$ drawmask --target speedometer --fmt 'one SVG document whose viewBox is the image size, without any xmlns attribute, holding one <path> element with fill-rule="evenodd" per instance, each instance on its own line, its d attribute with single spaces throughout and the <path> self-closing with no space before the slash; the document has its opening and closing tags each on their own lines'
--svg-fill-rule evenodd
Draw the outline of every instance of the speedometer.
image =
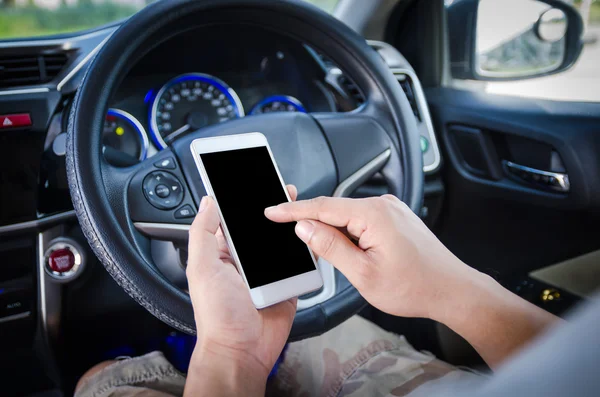
<svg viewBox="0 0 600 397">
<path fill-rule="evenodd" d="M 210 75 L 196 73 L 181 75 L 169 81 L 160 89 L 153 102 L 150 114 L 150 121 L 152 136 L 155 143 L 160 149 L 164 149 L 173 141 L 184 134 L 204 127 L 244 116 L 244 109 L 235 91 L 222 81 Z"/>
</svg>

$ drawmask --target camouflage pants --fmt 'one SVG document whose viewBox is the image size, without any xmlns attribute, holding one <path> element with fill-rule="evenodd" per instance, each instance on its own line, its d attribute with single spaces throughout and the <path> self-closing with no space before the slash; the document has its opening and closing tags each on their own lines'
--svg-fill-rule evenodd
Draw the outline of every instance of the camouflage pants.
<svg viewBox="0 0 600 397">
<path fill-rule="evenodd" d="M 471 372 L 464 371 L 438 360 L 431 354 L 417 351 L 401 336 L 387 332 L 359 316 L 355 316 L 341 325 L 318 337 L 290 344 L 276 378 L 270 387 L 269 394 L 280 396 L 306 397 L 311 396 L 327 397 L 370 396 L 408 396 L 424 383 L 445 382 L 452 381 L 462 378 L 481 377 Z"/>
<path fill-rule="evenodd" d="M 435 383 L 452 382 L 458 379 L 481 377 L 471 372 L 463 371 L 438 360 L 430 354 L 417 351 L 403 337 L 385 331 L 361 317 L 355 316 L 339 326 L 320 336 L 289 344 L 284 360 L 275 379 L 269 382 L 267 396 L 307 397 L 312 396 L 326 397 L 333 396 L 409 396 L 425 383 L 432 387 Z M 76 393 L 76 397 L 121 397 L 138 395 L 164 397 L 183 394 L 185 379 L 158 351 L 147 355 L 115 363 L 89 378 Z"/>
</svg>

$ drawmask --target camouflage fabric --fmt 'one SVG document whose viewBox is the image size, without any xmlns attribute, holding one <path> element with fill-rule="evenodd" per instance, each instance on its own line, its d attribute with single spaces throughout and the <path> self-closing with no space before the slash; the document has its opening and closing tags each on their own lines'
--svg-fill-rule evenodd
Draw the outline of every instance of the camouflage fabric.
<svg viewBox="0 0 600 397">
<path fill-rule="evenodd" d="M 411 396 L 422 384 L 436 382 L 453 382 L 459 379 L 482 377 L 472 372 L 464 371 L 438 360 L 429 353 L 416 351 L 403 336 L 387 332 L 361 317 L 355 316 L 341 325 L 318 337 L 290 344 L 276 378 L 269 387 L 268 396 L 312 397 L 387 396 Z"/>
<path fill-rule="evenodd" d="M 361 317 L 356 316 L 321 336 L 289 344 L 283 361 L 274 380 L 270 381 L 267 388 L 267 397 L 288 396 L 292 397 L 407 396 L 414 397 L 420 386 L 444 382 L 453 382 L 459 379 L 482 377 L 471 372 L 463 371 L 438 360 L 429 353 L 416 351 L 403 337 L 385 331 Z M 127 397 L 132 396 L 165 397 L 182 395 L 186 378 L 176 370 L 159 351 L 143 356 L 116 362 L 85 380 L 83 386 L 76 392 L 75 397 Z"/>
<path fill-rule="evenodd" d="M 185 376 L 175 369 L 164 356 L 161 352 L 155 351 L 139 357 L 129 358 L 115 362 L 83 381 L 81 386 L 75 393 L 75 397 L 131 397 L 135 396 L 154 397 L 170 397 L 183 395 Z"/>
</svg>

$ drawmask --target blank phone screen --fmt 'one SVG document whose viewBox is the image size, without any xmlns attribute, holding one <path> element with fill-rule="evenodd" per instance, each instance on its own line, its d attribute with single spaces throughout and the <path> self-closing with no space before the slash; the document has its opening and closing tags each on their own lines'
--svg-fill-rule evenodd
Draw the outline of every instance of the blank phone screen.
<svg viewBox="0 0 600 397">
<path fill-rule="evenodd" d="M 265 208 L 288 201 L 266 146 L 234 150 L 202 154 L 200 156 L 211 184 L 250 288 L 255 288 L 308 272 L 316 269 L 307 247 L 296 235 L 294 231 L 295 223 L 275 223 L 266 218 L 264 214 Z"/>
</svg>

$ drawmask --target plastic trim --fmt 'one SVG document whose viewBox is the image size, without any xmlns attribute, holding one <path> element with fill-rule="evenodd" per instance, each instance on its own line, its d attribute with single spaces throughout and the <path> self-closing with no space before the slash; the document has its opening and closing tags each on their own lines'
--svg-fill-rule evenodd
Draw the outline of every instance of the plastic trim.
<svg viewBox="0 0 600 397">
<path fill-rule="evenodd" d="M 0 236 L 30 231 L 34 231 L 43 227 L 50 226 L 60 222 L 72 219 L 76 219 L 76 215 L 74 210 L 70 211 L 56 214 L 35 220 L 19 223 L 12 224 L 3 226 L 0 226 Z"/>
<path fill-rule="evenodd" d="M 391 68 L 392 72 L 394 76 L 401 75 L 407 75 L 411 80 L 416 99 L 417 99 L 417 105 L 421 114 L 427 130 L 434 155 L 434 162 L 423 167 L 424 173 L 432 173 L 437 171 L 441 163 L 441 158 L 440 151 L 436 137 L 431 117 L 426 100 L 425 95 L 419 80 L 414 71 L 403 68 Z"/>
<path fill-rule="evenodd" d="M 387 149 L 380 154 L 345 180 L 338 185 L 333 194 L 333 197 L 348 197 L 354 190 L 371 177 L 385 165 L 391 156 L 391 149 Z"/>
<path fill-rule="evenodd" d="M 81 34 L 83 35 L 75 35 L 67 37 L 59 38 L 54 38 L 50 39 L 41 37 L 40 39 L 22 40 L 0 41 L 0 49 L 5 48 L 21 47 L 30 46 L 48 46 L 65 44 L 65 43 L 76 40 L 83 40 L 106 34 L 106 32 L 112 30 L 112 31 L 116 30 L 116 27 L 112 26 L 105 29 L 96 30 L 92 32 Z"/>
<path fill-rule="evenodd" d="M 44 237 L 43 232 L 38 235 L 38 275 L 39 297 L 39 313 L 41 320 L 44 335 L 48 338 L 48 325 L 47 306 L 46 287 L 45 282 L 47 275 L 45 269 L 45 260 Z"/>
<path fill-rule="evenodd" d="M 31 311 L 26 311 L 28 312 L 25 312 L 0 318 L 0 323 L 4 323 L 6 322 L 13 321 L 26 318 L 30 316 L 31 315 Z"/>
<path fill-rule="evenodd" d="M 38 88 L 32 88 L 16 89 L 12 90 L 0 91 L 0 96 L 15 95 L 35 94 L 36 93 L 46 93 L 50 92 L 50 89 L 46 87 L 40 87 Z"/>
<path fill-rule="evenodd" d="M 81 70 L 85 65 L 87 63 L 97 54 L 104 45 L 110 38 L 115 31 L 109 33 L 92 51 L 85 56 L 83 60 L 78 63 L 56 86 L 56 90 L 60 92 L 65 85 L 73 78 L 75 74 Z"/>
</svg>

